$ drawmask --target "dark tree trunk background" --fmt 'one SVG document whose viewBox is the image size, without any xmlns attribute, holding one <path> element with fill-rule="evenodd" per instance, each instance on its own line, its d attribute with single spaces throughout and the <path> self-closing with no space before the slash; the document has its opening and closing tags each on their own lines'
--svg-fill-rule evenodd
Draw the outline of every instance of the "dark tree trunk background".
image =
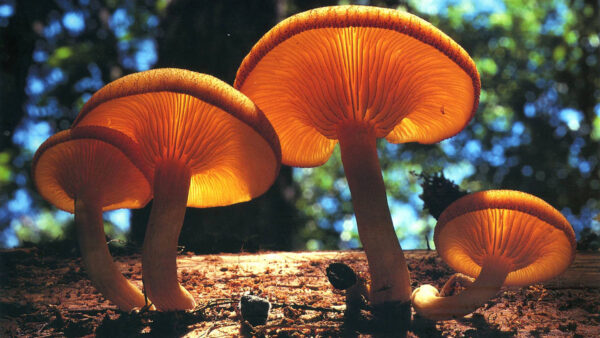
<svg viewBox="0 0 600 338">
<path fill-rule="evenodd" d="M 280 5 L 286 2 L 266 1 L 207 1 L 180 0 L 171 2 L 161 23 L 162 35 L 157 39 L 159 59 L 156 67 L 173 67 L 184 68 L 215 76 L 230 84 L 234 81 L 237 68 L 254 43 L 286 14 Z M 204 209 L 188 208 L 179 243 L 187 250 L 202 253 L 229 252 L 268 250 L 288 250 L 294 248 L 293 235 L 301 223 L 294 204 L 298 190 L 292 179 L 292 171 L 290 167 L 283 166 L 275 183 L 267 193 L 249 202 L 224 207 Z M 142 242 L 151 204 L 145 208 L 133 213 L 131 239 L 138 244 Z M 251 17 L 247 13 L 255 13 Z"/>
</svg>

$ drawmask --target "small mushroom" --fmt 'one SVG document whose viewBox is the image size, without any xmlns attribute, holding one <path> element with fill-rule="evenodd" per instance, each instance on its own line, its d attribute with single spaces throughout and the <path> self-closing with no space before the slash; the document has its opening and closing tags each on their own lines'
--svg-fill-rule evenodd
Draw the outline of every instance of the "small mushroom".
<svg viewBox="0 0 600 338">
<path fill-rule="evenodd" d="M 328 265 L 326 269 L 326 275 L 329 281 L 335 289 L 340 290 L 346 290 L 353 286 L 357 283 L 358 279 L 356 274 L 353 269 L 344 263 L 339 262 L 335 262 Z"/>
<path fill-rule="evenodd" d="M 408 269 L 391 219 L 376 147 L 376 139 L 384 138 L 393 143 L 415 142 L 434 143 L 459 133 L 473 117 L 479 103 L 480 81 L 475 64 L 464 50 L 450 38 L 429 23 L 411 14 L 397 10 L 364 6 L 336 6 L 315 9 L 295 15 L 279 23 L 258 41 L 240 65 L 234 85 L 254 101 L 272 123 L 280 138 L 283 164 L 299 167 L 316 167 L 326 162 L 339 141 L 342 161 L 352 197 L 360 238 L 367 256 L 371 277 L 371 301 L 375 305 L 410 301 L 411 288 Z"/>
<path fill-rule="evenodd" d="M 456 295 L 444 297 L 432 285 L 424 285 L 414 290 L 412 297 L 413 306 L 419 315 L 434 320 L 447 320 L 461 317 L 474 311 L 497 293 L 502 286 L 523 286 L 548 280 L 564 272 L 574 259 L 576 245 L 574 232 L 571 226 L 562 214 L 540 198 L 522 192 L 509 190 L 489 190 L 466 195 L 453 203 L 441 214 L 434 232 L 434 240 L 438 253 L 445 262 L 456 271 L 476 279 L 461 292 Z"/>
<path fill-rule="evenodd" d="M 92 284 L 109 300 L 125 311 L 129 311 L 136 307 L 142 307 L 146 304 L 144 295 L 120 273 L 109 252 L 104 231 L 102 212 L 122 208 L 140 208 L 147 204 L 151 197 L 149 173 L 145 168 L 136 166 L 139 150 L 138 146 L 123 134 L 107 128 L 99 127 L 85 127 L 75 130 L 66 130 L 53 135 L 40 146 L 33 159 L 32 173 L 37 189 L 42 197 L 58 208 L 75 214 L 75 223 L 78 241 L 84 265 Z"/>
<path fill-rule="evenodd" d="M 193 309 L 195 305 L 194 297 L 178 283 L 176 261 L 178 240 L 187 207 L 216 207 L 247 201 L 265 192 L 274 182 L 280 167 L 280 151 L 278 138 L 269 122 L 252 101 L 229 85 L 211 76 L 181 69 L 166 68 L 147 71 L 128 75 L 107 85 L 94 94 L 84 106 L 74 123 L 74 128 L 98 125 L 112 128 L 127 135 L 140 144 L 142 161 L 152 170 L 154 199 L 144 241 L 142 257 L 143 279 L 147 295 L 157 308 L 164 311 Z"/>
<path fill-rule="evenodd" d="M 367 308 L 369 293 L 367 284 L 362 276 L 358 276 L 354 270 L 349 266 L 340 262 L 335 262 L 328 265 L 326 269 L 326 274 L 329 281 L 336 290 L 345 290 L 346 298 L 346 311 L 345 309 L 346 320 L 357 320 L 361 310 Z"/>
</svg>

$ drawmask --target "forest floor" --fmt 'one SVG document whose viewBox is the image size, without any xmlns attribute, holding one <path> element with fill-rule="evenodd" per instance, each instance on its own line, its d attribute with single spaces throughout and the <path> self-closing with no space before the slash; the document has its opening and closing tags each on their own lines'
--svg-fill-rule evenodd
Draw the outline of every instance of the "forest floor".
<svg viewBox="0 0 600 338">
<path fill-rule="evenodd" d="M 326 276 L 326 269 L 331 262 L 345 262 L 361 275 L 367 277 L 365 256 L 362 251 L 296 252 L 269 252 L 250 254 L 195 255 L 191 253 L 180 255 L 178 261 L 180 282 L 196 299 L 198 306 L 194 311 L 171 313 L 148 311 L 126 313 L 119 311 L 97 293 L 88 280 L 78 258 L 63 258 L 35 248 L 0 251 L 0 336 L 63 337 L 97 336 L 118 337 L 148 336 L 155 337 L 225 337 L 242 335 L 276 337 L 331 336 L 371 336 L 375 328 L 366 324 L 349 323 L 344 320 L 345 292 L 333 289 Z M 573 265 L 564 275 L 547 283 L 521 288 L 505 289 L 483 307 L 462 319 L 439 322 L 428 321 L 413 314 L 413 322 L 408 337 L 462 336 L 471 337 L 513 337 L 564 336 L 597 337 L 600 333 L 600 253 L 579 252 Z M 407 251 L 406 255 L 414 286 L 427 283 L 440 288 L 453 272 L 440 260 L 435 251 Z M 250 293 L 270 300 L 271 310 L 265 325 L 251 326 L 242 322 L 238 304 L 241 296 Z M 116 256 L 123 274 L 141 288 L 140 255 Z"/>
</svg>

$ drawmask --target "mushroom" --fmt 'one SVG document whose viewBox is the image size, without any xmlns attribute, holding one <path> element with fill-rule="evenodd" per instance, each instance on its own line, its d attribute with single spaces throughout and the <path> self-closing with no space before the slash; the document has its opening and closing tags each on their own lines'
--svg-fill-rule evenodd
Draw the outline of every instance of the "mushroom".
<svg viewBox="0 0 600 338">
<path fill-rule="evenodd" d="M 140 144 L 143 161 L 153 172 L 153 202 L 144 240 L 142 256 L 143 281 L 148 297 L 159 310 L 182 310 L 195 308 L 194 298 L 178 283 L 176 259 L 178 239 L 183 222 L 186 207 L 216 207 L 247 201 L 265 192 L 274 182 L 280 167 L 280 151 L 278 138 L 268 121 L 252 101 L 229 85 L 211 76 L 181 69 L 166 68 L 135 73 L 116 80 L 102 88 L 89 99 L 74 122 L 74 128 L 89 125 L 105 126 L 121 131 Z"/>
<path fill-rule="evenodd" d="M 128 311 L 146 304 L 144 295 L 120 273 L 109 252 L 104 231 L 102 212 L 122 208 L 141 208 L 151 199 L 149 172 L 144 168 L 137 165 L 139 149 L 137 145 L 124 135 L 111 129 L 100 127 L 85 127 L 74 130 L 64 130 L 52 136 L 41 145 L 34 156 L 32 167 L 32 173 L 37 189 L 42 197 L 58 208 L 68 212 L 74 213 L 77 236 L 84 266 L 91 281 L 102 295 L 123 310 Z"/>
<path fill-rule="evenodd" d="M 508 190 L 489 190 L 466 195 L 450 205 L 441 215 L 434 231 L 434 240 L 438 253 L 445 262 L 456 271 L 476 279 L 464 290 L 456 295 L 444 297 L 431 285 L 424 285 L 414 290 L 412 297 L 413 306 L 419 315 L 434 320 L 447 320 L 461 317 L 475 310 L 496 294 L 502 286 L 523 286 L 548 280 L 564 272 L 574 259 L 576 245 L 574 232 L 571 226 L 562 214 L 540 198 L 523 192 Z"/>
<path fill-rule="evenodd" d="M 454 135 L 461 131 L 471 119 L 478 106 L 480 87 L 479 75 L 473 61 L 461 47 L 431 24 L 409 13 L 390 9 L 351 5 L 319 8 L 295 15 L 279 23 L 258 41 L 240 65 L 234 85 L 254 101 L 272 123 L 280 138 L 283 164 L 299 167 L 316 167 L 326 162 L 339 141 L 344 169 L 350 190 L 360 238 L 367 256 L 371 277 L 371 301 L 374 305 L 406 303 L 410 301 L 411 287 L 407 266 L 391 219 L 376 148 L 376 139 L 384 138 L 393 143 L 415 142 L 434 143 Z"/>
</svg>

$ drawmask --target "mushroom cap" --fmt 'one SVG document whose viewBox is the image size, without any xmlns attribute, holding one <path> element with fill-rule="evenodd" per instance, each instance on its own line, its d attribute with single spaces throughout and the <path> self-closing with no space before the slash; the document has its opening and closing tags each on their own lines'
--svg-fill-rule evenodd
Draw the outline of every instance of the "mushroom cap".
<svg viewBox="0 0 600 338">
<path fill-rule="evenodd" d="M 59 132 L 46 140 L 37 150 L 32 163 L 32 174 L 38 191 L 43 198 L 60 209 L 73 213 L 76 198 L 94 199 L 93 203 L 100 203 L 103 211 L 125 208 L 140 208 L 147 204 L 152 197 L 151 188 L 149 181 L 150 174 L 146 167 L 139 166 L 139 148 L 134 142 L 122 133 L 104 127 L 83 127 L 76 129 L 70 129 Z"/>
<path fill-rule="evenodd" d="M 438 253 L 454 270 L 473 277 L 478 276 L 483 262 L 487 257 L 493 256 L 503 258 L 512 268 L 503 285 L 510 286 L 523 286 L 547 280 L 564 272 L 574 259 L 576 246 L 575 235 L 572 227 L 560 212 L 538 197 L 523 192 L 510 190 L 488 190 L 467 195 L 454 202 L 441 214 L 434 232 L 434 240 Z"/>
<path fill-rule="evenodd" d="M 109 127 L 120 131 L 135 140 L 141 147 L 144 164 L 153 170 L 160 160 L 179 160 L 189 168 L 192 176 L 187 205 L 194 207 L 222 206 L 249 200 L 263 193 L 271 186 L 279 171 L 281 158 L 279 141 L 270 123 L 254 103 L 243 94 L 224 82 L 211 76 L 181 69 L 163 68 L 132 74 L 116 80 L 97 91 L 86 103 L 75 121 L 73 126 L 97 125 Z"/>
<path fill-rule="evenodd" d="M 397 10 L 373 7 L 348 5 L 320 8 L 300 13 L 280 22 L 259 40 L 244 59 L 238 71 L 234 85 L 254 101 L 272 123 L 280 138 L 283 156 L 283 163 L 299 167 L 317 166 L 327 161 L 337 141 L 339 128 L 347 123 L 359 122 L 373 127 L 377 138 L 385 137 L 391 143 L 417 142 L 422 143 L 434 143 L 455 135 L 463 129 L 473 116 L 479 103 L 480 79 L 474 62 L 462 48 L 444 33 L 419 17 Z"/>
</svg>

